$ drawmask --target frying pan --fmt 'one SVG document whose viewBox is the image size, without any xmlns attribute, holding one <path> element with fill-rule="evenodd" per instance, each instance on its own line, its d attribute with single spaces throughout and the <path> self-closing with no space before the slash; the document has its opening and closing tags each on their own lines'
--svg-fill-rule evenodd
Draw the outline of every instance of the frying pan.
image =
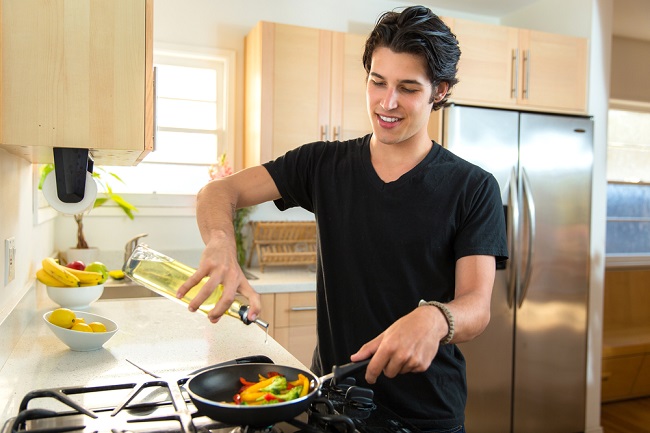
<svg viewBox="0 0 650 433">
<path fill-rule="evenodd" d="M 185 387 L 193 403 L 201 413 L 216 421 L 238 426 L 266 427 L 281 421 L 291 419 L 308 409 L 312 400 L 317 397 L 322 384 L 326 380 L 344 377 L 357 370 L 366 367 L 370 359 L 359 362 L 333 367 L 332 373 L 319 377 L 315 376 L 312 372 L 288 366 L 264 363 L 252 363 L 218 366 L 204 370 L 190 377 Z M 276 372 L 286 377 L 288 381 L 296 380 L 299 374 L 306 376 L 310 382 L 309 392 L 304 396 L 297 399 L 270 405 L 250 406 L 232 404 L 234 396 L 241 387 L 240 376 L 255 382 L 259 374 L 265 376 L 270 372 Z"/>
</svg>

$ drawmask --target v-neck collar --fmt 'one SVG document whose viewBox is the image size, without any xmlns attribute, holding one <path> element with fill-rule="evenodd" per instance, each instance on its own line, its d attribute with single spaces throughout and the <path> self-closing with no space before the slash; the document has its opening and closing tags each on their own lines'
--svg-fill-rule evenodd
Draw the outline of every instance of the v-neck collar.
<svg viewBox="0 0 650 433">
<path fill-rule="evenodd" d="M 398 188 L 407 183 L 435 158 L 439 150 L 439 145 L 434 141 L 432 141 L 432 146 L 424 159 L 411 169 L 402 175 L 398 179 L 389 182 L 385 182 L 381 179 L 372 165 L 370 149 L 370 140 L 372 133 L 366 136 L 362 146 L 362 159 L 363 167 L 370 181 L 375 187 L 381 191 L 386 191 Z"/>
</svg>

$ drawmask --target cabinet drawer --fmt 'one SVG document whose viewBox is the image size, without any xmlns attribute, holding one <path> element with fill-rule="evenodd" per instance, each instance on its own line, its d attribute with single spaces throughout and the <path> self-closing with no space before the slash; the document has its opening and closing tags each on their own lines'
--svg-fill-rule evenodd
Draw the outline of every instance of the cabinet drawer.
<svg viewBox="0 0 650 433">
<path fill-rule="evenodd" d="M 276 328 L 274 339 L 308 368 L 310 367 L 314 350 L 316 346 L 317 339 L 315 326 L 299 326 L 295 327 L 290 327 Z"/>
<path fill-rule="evenodd" d="M 275 324 L 273 332 L 273 338 L 307 367 L 311 366 L 312 355 L 317 342 L 316 319 L 316 291 L 312 292 L 282 293 L 275 294 L 275 303 L 274 316 Z"/>
<path fill-rule="evenodd" d="M 635 382 L 632 391 L 633 396 L 646 396 L 650 395 L 650 354 L 646 353 L 644 357 L 641 365 Z"/>
<path fill-rule="evenodd" d="M 298 292 L 296 293 L 282 293 L 276 294 L 274 320 L 275 318 L 275 328 L 302 326 L 316 326 L 316 292 Z"/>
<path fill-rule="evenodd" d="M 626 398 L 630 397 L 641 366 L 643 361 L 644 355 L 603 359 L 602 372 L 602 392 L 601 397 L 603 402 Z"/>
</svg>

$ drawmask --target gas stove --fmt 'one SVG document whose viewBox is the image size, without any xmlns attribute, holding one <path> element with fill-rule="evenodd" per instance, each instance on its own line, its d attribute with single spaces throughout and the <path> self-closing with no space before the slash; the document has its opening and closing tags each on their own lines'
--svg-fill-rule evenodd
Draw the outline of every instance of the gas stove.
<svg viewBox="0 0 650 433">
<path fill-rule="evenodd" d="M 20 405 L 18 414 L 5 422 L 0 433 L 62 433 L 67 432 L 90 433 L 320 433 L 377 433 L 386 432 L 419 433 L 418 429 L 374 401 L 372 390 L 356 386 L 353 378 L 347 378 L 335 384 L 328 381 L 321 386 L 320 395 L 312 401 L 309 409 L 294 418 L 261 429 L 252 427 L 227 425 L 201 414 L 193 404 L 184 386 L 189 378 L 171 379 L 156 377 L 139 382 L 121 383 L 98 386 L 80 386 L 35 390 L 25 395 Z M 260 356 L 231 361 L 236 363 L 259 362 Z"/>
</svg>

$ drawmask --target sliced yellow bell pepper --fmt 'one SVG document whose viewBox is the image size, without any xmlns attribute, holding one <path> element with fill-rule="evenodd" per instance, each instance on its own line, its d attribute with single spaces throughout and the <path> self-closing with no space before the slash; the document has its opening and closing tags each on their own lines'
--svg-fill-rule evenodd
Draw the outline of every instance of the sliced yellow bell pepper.
<svg viewBox="0 0 650 433">
<path fill-rule="evenodd" d="M 247 388 L 243 391 L 241 393 L 243 398 L 245 394 L 251 394 L 249 393 L 259 392 L 260 389 L 265 387 L 269 385 L 274 381 L 275 377 L 271 377 L 271 378 L 266 379 L 259 382 Z"/>
<path fill-rule="evenodd" d="M 243 393 L 245 392 L 240 393 L 242 402 L 246 402 L 249 403 L 253 402 L 267 394 L 266 390 L 265 392 L 261 392 Z"/>
<path fill-rule="evenodd" d="M 310 382 L 308 378 L 305 376 L 301 374 L 299 374 L 299 378 L 302 382 L 303 387 L 301 391 L 300 396 L 301 397 L 306 396 L 309 391 L 310 386 Z"/>
</svg>

